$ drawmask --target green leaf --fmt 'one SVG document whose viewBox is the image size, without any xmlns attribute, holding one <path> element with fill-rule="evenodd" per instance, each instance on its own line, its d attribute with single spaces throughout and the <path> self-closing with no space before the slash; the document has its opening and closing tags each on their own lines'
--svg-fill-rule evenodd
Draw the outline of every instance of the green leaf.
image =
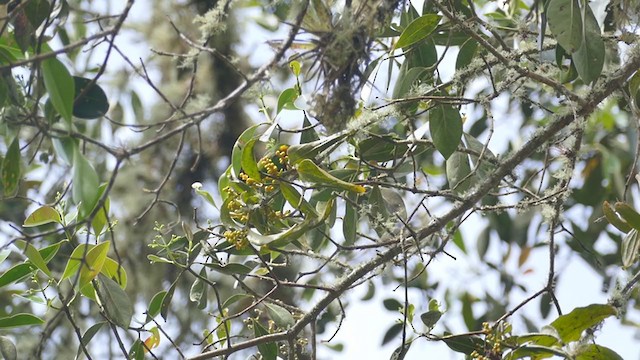
<svg viewBox="0 0 640 360">
<path fill-rule="evenodd" d="M 321 153 L 342 141 L 348 134 L 342 133 L 337 133 L 321 140 L 306 143 L 302 143 L 299 145 L 291 145 L 287 150 L 287 155 L 289 158 L 289 163 L 294 165 L 305 159 L 314 159 Z"/>
<path fill-rule="evenodd" d="M 249 274 L 252 270 L 252 268 L 240 263 L 229 263 L 222 265 L 223 264 L 208 263 L 204 263 L 205 267 L 218 272 L 229 275 L 238 275 L 236 274 L 244 275 Z"/>
<path fill-rule="evenodd" d="M 167 291 L 163 290 L 155 294 L 150 302 L 148 307 L 147 314 L 149 318 L 153 318 L 159 314 L 165 297 L 167 295 Z"/>
<path fill-rule="evenodd" d="M 88 251 L 83 261 L 82 259 L 77 260 L 83 264 L 80 270 L 80 274 L 79 287 L 82 288 L 96 278 L 101 271 L 106 260 L 107 254 L 110 247 L 110 242 L 106 241 L 95 246 Z"/>
<path fill-rule="evenodd" d="M 383 300 L 383 305 L 387 310 L 392 311 L 398 311 L 404 306 L 399 301 L 393 298 L 388 298 Z"/>
<path fill-rule="evenodd" d="M 400 158 L 407 152 L 408 148 L 407 144 L 399 144 L 390 136 L 382 136 L 380 137 L 369 137 L 362 140 L 358 144 L 359 155 L 361 159 L 368 161 L 372 161 L 385 162 Z"/>
<path fill-rule="evenodd" d="M 304 115 L 303 121 L 303 125 L 302 125 L 305 130 L 302 131 L 300 139 L 300 144 L 311 143 L 309 142 L 318 141 L 319 137 L 315 129 L 314 129 L 305 112 Z"/>
<path fill-rule="evenodd" d="M 52 207 L 48 206 L 42 206 L 30 214 L 25 221 L 23 225 L 25 227 L 33 227 L 51 223 L 54 222 L 58 223 L 62 223 L 61 217 L 58 211 Z"/>
<path fill-rule="evenodd" d="M 403 98 L 411 92 L 412 88 L 416 82 L 420 80 L 423 74 L 427 72 L 427 69 L 422 67 L 414 67 L 409 69 L 408 66 L 401 69 L 397 79 L 396 84 L 393 91 L 392 96 L 395 99 Z"/>
<path fill-rule="evenodd" d="M 361 194 L 366 191 L 362 185 L 358 185 L 343 181 L 333 176 L 326 171 L 317 166 L 312 160 L 304 159 L 297 164 L 296 169 L 301 180 L 310 183 L 350 191 Z"/>
<path fill-rule="evenodd" d="M 255 159 L 253 151 L 254 146 L 257 139 L 251 139 L 242 149 L 241 161 L 242 169 L 249 177 L 257 181 L 261 180 L 262 178 Z"/>
<path fill-rule="evenodd" d="M 22 263 L 14 266 L 10 268 L 0 276 L 0 287 L 2 287 L 19 281 L 24 279 L 30 275 L 37 268 L 30 263 Z"/>
<path fill-rule="evenodd" d="M 408 352 L 409 349 L 412 343 L 413 342 L 407 342 L 406 344 L 398 346 L 393 352 L 390 358 L 390 360 L 403 360 Z"/>
<path fill-rule="evenodd" d="M 585 84 L 591 84 L 599 77 L 603 69 L 605 54 L 605 47 L 604 42 L 601 36 L 600 28 L 595 17 L 590 7 L 586 4 L 585 13 L 585 19 L 584 28 L 582 32 L 582 44 L 576 51 L 572 53 L 572 57 L 573 63 L 580 77 Z"/>
<path fill-rule="evenodd" d="M 559 339 L 554 336 L 549 334 L 539 333 L 533 333 L 515 337 L 518 345 L 522 345 L 529 344 L 533 344 L 543 346 L 553 346 L 559 344 Z"/>
<path fill-rule="evenodd" d="M 469 176 L 471 172 L 471 169 L 469 161 L 469 157 L 466 153 L 458 152 L 454 152 L 446 161 L 446 173 L 449 184 L 449 188 L 456 194 L 461 194 L 471 188 L 473 184 L 474 176 Z"/>
<path fill-rule="evenodd" d="M 525 359 L 542 359 L 549 358 L 555 355 L 566 359 L 570 358 L 568 354 L 561 349 L 547 346 L 537 345 L 525 345 L 515 350 L 509 354 L 506 360 Z"/>
<path fill-rule="evenodd" d="M 248 299 L 252 297 L 246 294 L 233 294 L 235 295 L 231 295 L 227 300 L 226 299 L 222 305 L 221 309 L 226 309 L 233 304 L 241 300 Z"/>
<path fill-rule="evenodd" d="M 278 99 L 276 115 L 280 113 L 284 109 L 295 110 L 297 109 L 294 104 L 295 101 L 299 95 L 297 90 L 293 88 L 286 89 L 280 94 Z"/>
<path fill-rule="evenodd" d="M 382 345 L 384 345 L 388 343 L 394 339 L 401 333 L 403 328 L 403 324 L 401 323 L 396 323 L 390 327 L 383 336 Z"/>
<path fill-rule="evenodd" d="M 267 313 L 270 319 L 274 321 L 276 325 L 282 328 L 288 328 L 294 325 L 295 321 L 292 314 L 286 309 L 276 304 L 264 303 L 266 310 L 267 308 Z"/>
<path fill-rule="evenodd" d="M 4 336 L 0 336 L 0 355 L 6 360 L 16 360 L 17 358 L 17 349 L 15 345 L 10 339 Z"/>
<path fill-rule="evenodd" d="M 550 0 L 545 12 L 547 19 L 550 31 L 554 34 L 557 41 L 567 52 L 572 53 L 576 51 L 582 45 L 583 39 L 582 34 L 583 28 L 581 12 L 577 0 Z"/>
<path fill-rule="evenodd" d="M 421 321 L 429 328 L 433 328 L 438 321 L 441 317 L 442 316 L 442 312 L 437 310 L 432 310 L 427 312 L 420 315 Z"/>
<path fill-rule="evenodd" d="M 143 342 L 139 339 L 134 342 L 129 351 L 128 357 L 129 359 L 138 360 L 144 360 L 145 355 Z"/>
<path fill-rule="evenodd" d="M 207 284 L 202 280 L 198 276 L 193 283 L 190 289 L 189 296 L 190 301 L 198 303 L 198 308 L 202 310 L 202 309 L 206 308 L 207 302 Z M 206 271 L 203 267 L 200 272 L 200 276 L 207 278 Z"/>
<path fill-rule="evenodd" d="M 300 62 L 294 60 L 289 63 L 289 67 L 291 68 L 293 74 L 297 77 L 300 75 L 301 71 L 301 66 Z"/>
<path fill-rule="evenodd" d="M 93 337 L 94 337 L 106 322 L 102 321 L 104 322 L 99 322 L 93 325 L 82 335 L 81 342 L 86 348 Z M 82 346 L 79 346 L 79 347 L 76 354 L 76 359 L 80 358 L 81 354 L 83 354 Z"/>
<path fill-rule="evenodd" d="M 615 202 L 614 207 L 616 212 L 625 222 L 636 230 L 640 230 L 640 214 L 634 210 L 631 206 L 623 202 Z"/>
<path fill-rule="evenodd" d="M 614 351 L 606 347 L 600 345 L 594 344 L 585 344 L 577 350 L 577 355 L 574 360 L 624 360 L 621 356 Z"/>
<path fill-rule="evenodd" d="M 40 253 L 33 245 L 27 243 L 24 251 L 25 255 L 31 263 L 48 276 L 52 278 L 52 275 Z"/>
<path fill-rule="evenodd" d="M 174 281 L 170 288 L 166 293 L 162 300 L 161 306 L 160 309 L 160 313 L 163 319 L 166 321 L 167 319 L 169 309 L 175 290 L 178 281 Z"/>
<path fill-rule="evenodd" d="M 100 235 L 105 228 L 107 224 L 108 220 L 108 213 L 110 209 L 110 200 L 108 196 L 105 201 L 103 206 L 98 210 L 93 219 L 91 225 L 92 228 L 96 237 Z M 98 195 L 99 200 L 103 195 L 106 190 L 108 183 L 103 183 L 99 188 Z"/>
<path fill-rule="evenodd" d="M 345 214 L 343 220 L 343 232 L 345 240 L 344 245 L 349 246 L 354 244 L 356 240 L 358 224 L 358 212 L 355 206 L 352 203 L 348 202 L 345 205 Z M 355 202 L 356 200 L 356 196 L 348 196 Z"/>
<path fill-rule="evenodd" d="M 77 144 L 76 140 L 70 137 L 60 137 L 62 138 L 53 137 L 51 140 L 56 153 L 60 159 L 61 159 L 68 165 L 73 165 L 73 158 L 74 154 L 77 150 Z"/>
<path fill-rule="evenodd" d="M 73 179 L 72 196 L 75 203 L 79 205 L 79 217 L 83 218 L 90 214 L 95 207 L 99 199 L 100 190 L 99 189 L 100 184 L 98 176 L 94 168 L 80 152 L 78 148 L 76 148 L 74 153 L 73 164 Z"/>
<path fill-rule="evenodd" d="M 0 318 L 0 328 L 8 328 L 25 326 L 36 325 L 41 325 L 45 321 L 31 314 L 23 313 L 18 314 L 8 317 Z"/>
<path fill-rule="evenodd" d="M 475 336 L 465 335 L 460 336 L 450 337 L 445 337 L 442 339 L 449 348 L 456 352 L 465 353 L 463 354 L 470 355 L 475 349 L 482 349 L 484 346 L 484 340 L 479 337 Z"/>
<path fill-rule="evenodd" d="M 97 278 L 98 292 L 100 301 L 111 321 L 124 329 L 127 329 L 133 315 L 133 306 L 127 295 L 117 283 L 100 273 Z"/>
<path fill-rule="evenodd" d="M 82 258 L 84 257 L 85 253 L 92 249 L 95 245 L 80 244 L 72 252 L 61 277 L 60 282 L 70 277 L 76 273 L 79 269 L 82 262 Z"/>
<path fill-rule="evenodd" d="M 126 289 L 128 279 L 127 274 L 124 268 L 116 261 L 108 257 L 106 257 L 101 272 L 103 274 L 114 281 L 119 284 L 122 289 Z"/>
<path fill-rule="evenodd" d="M 432 14 L 426 14 L 414 20 L 404 29 L 395 45 L 395 49 L 408 47 L 428 37 L 436 28 L 442 17 L 443 16 Z"/>
<path fill-rule="evenodd" d="M 51 13 L 50 5 L 47 0 L 31 0 L 25 4 L 25 14 L 31 25 L 33 29 L 37 29 L 48 17 Z"/>
<path fill-rule="evenodd" d="M 447 159 L 453 154 L 458 147 L 460 143 L 462 135 L 462 119 L 457 109 L 451 106 L 445 105 L 438 105 L 429 112 L 430 132 L 436 149 Z"/>
<path fill-rule="evenodd" d="M 236 141 L 232 150 L 232 157 L 231 161 L 232 165 L 231 167 L 234 177 L 238 178 L 239 175 L 242 170 L 242 161 L 244 149 L 248 142 L 253 139 L 258 138 L 262 132 L 258 131 L 259 128 L 269 124 L 257 124 L 250 127 L 241 134 Z"/>
<path fill-rule="evenodd" d="M 67 123 L 71 126 L 75 91 L 75 85 L 74 80 L 65 66 L 57 58 L 50 58 L 43 61 L 41 66 L 45 87 L 47 90 L 52 104 L 56 110 Z"/>
<path fill-rule="evenodd" d="M 300 210 L 304 214 L 308 216 L 317 217 L 319 216 L 315 210 L 315 208 L 309 204 L 307 200 L 290 184 L 283 181 L 279 181 L 279 187 L 281 192 L 283 196 L 290 205 L 296 209 Z"/>
<path fill-rule="evenodd" d="M 621 255 L 623 268 L 628 268 L 634 265 L 637 259 L 640 254 L 640 240 L 638 234 L 638 230 L 634 228 L 623 237 L 621 245 Z"/>
<path fill-rule="evenodd" d="M 109 111 L 109 103 L 106 95 L 103 89 L 98 85 L 94 83 L 89 87 L 92 80 L 87 78 L 74 76 L 75 90 L 73 108 L 73 115 L 78 118 L 87 119 L 95 119 L 103 116 Z M 80 95 L 85 92 L 81 98 Z M 88 86 L 88 90 L 84 91 Z"/>
<path fill-rule="evenodd" d="M 563 342 L 567 343 L 579 340 L 584 331 L 600 323 L 608 317 L 617 315 L 616 309 L 612 305 L 597 304 L 593 304 L 586 307 L 582 307 L 576 308 L 569 313 L 561 316 L 551 323 L 550 325 L 557 330 L 558 334 Z"/>
<path fill-rule="evenodd" d="M 270 342 L 268 343 L 261 343 L 258 345 L 258 349 L 264 360 L 276 360 L 278 353 L 278 348 L 276 342 Z M 262 336 L 268 335 L 269 333 L 265 327 L 257 320 L 253 320 L 254 334 L 256 339 Z"/>
<path fill-rule="evenodd" d="M 18 190 L 18 187 L 21 174 L 20 167 L 20 149 L 18 137 L 16 137 L 11 143 L 8 148 L 4 159 L 2 162 L 2 182 L 4 194 L 5 197 L 11 197 L 15 196 Z"/>
<path fill-rule="evenodd" d="M 455 68 L 458 70 L 462 69 L 468 66 L 472 61 L 476 54 L 478 43 L 473 39 L 469 39 L 462 45 L 457 56 Z"/>
</svg>

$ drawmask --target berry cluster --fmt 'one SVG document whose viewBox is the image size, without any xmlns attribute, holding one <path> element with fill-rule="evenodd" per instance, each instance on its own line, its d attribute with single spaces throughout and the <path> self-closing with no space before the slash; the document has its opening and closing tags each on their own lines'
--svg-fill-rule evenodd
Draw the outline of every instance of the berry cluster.
<svg viewBox="0 0 640 360">
<path fill-rule="evenodd" d="M 240 194 L 237 190 L 229 186 L 224 189 L 228 200 L 227 207 L 231 218 L 240 224 L 244 225 L 245 228 L 240 230 L 232 228 L 224 232 L 223 235 L 229 242 L 235 244 L 237 249 L 243 249 L 247 244 L 247 228 L 250 218 L 259 217 L 263 219 L 260 223 L 275 224 L 290 216 L 290 211 L 284 211 L 275 210 L 267 204 L 273 197 L 272 194 L 278 187 L 277 183 L 278 179 L 282 174 L 290 169 L 287 155 L 288 145 L 280 145 L 275 152 L 264 156 L 257 163 L 259 171 L 266 175 L 261 179 L 254 179 L 244 172 L 240 172 L 238 179 L 250 187 L 252 191 Z"/>
<path fill-rule="evenodd" d="M 470 358 L 477 360 L 489 360 L 502 359 L 503 343 L 508 342 L 508 338 L 510 337 L 511 325 L 506 323 L 502 323 L 495 328 L 485 321 L 483 324 L 483 331 L 485 334 L 485 343 L 484 347 L 481 351 L 475 350 L 470 354 Z"/>
<path fill-rule="evenodd" d="M 236 249 L 240 250 L 247 246 L 247 239 L 248 229 L 240 229 L 238 230 L 229 230 L 225 231 L 223 235 L 229 242 L 234 244 Z"/>
</svg>

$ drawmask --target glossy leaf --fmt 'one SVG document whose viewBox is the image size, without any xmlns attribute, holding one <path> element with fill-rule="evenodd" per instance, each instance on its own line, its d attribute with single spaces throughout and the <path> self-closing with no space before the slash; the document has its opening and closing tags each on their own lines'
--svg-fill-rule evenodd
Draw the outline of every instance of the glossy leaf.
<svg viewBox="0 0 640 360">
<path fill-rule="evenodd" d="M 156 316 L 160 313 L 161 306 L 165 297 L 167 293 L 168 292 L 163 290 L 155 294 L 149 304 L 147 312 L 148 317 L 152 318 Z"/>
<path fill-rule="evenodd" d="M 111 321 L 122 328 L 127 329 L 133 315 L 133 305 L 127 295 L 117 283 L 100 273 L 97 278 L 98 292 L 100 301 Z"/>
<path fill-rule="evenodd" d="M 428 37 L 436 28 L 442 17 L 440 15 L 432 14 L 426 14 L 414 20 L 404 29 L 395 45 L 396 49 L 410 46 Z"/>
<path fill-rule="evenodd" d="M 79 204 L 79 213 L 80 218 L 83 218 L 90 214 L 95 207 L 99 199 L 99 179 L 95 170 L 85 157 L 80 152 L 76 147 L 73 162 L 73 179 L 72 196 L 75 203 Z"/>
<path fill-rule="evenodd" d="M 2 287 L 22 280 L 29 276 L 36 268 L 35 266 L 29 263 L 22 263 L 14 266 L 10 268 L 0 276 L 0 287 Z"/>
<path fill-rule="evenodd" d="M 75 90 L 75 84 L 74 80 L 65 66 L 57 58 L 50 58 L 45 60 L 41 63 L 42 75 L 44 80 L 44 84 L 52 104 L 55 109 L 68 124 L 71 125 L 72 119 Z"/>
<path fill-rule="evenodd" d="M 243 152 L 245 147 L 250 140 L 254 139 L 259 137 L 261 133 L 259 129 L 267 124 L 257 124 L 250 127 L 241 134 L 236 141 L 233 148 L 232 153 L 232 164 L 231 168 L 234 176 L 237 178 L 242 170 L 242 164 Z"/>
<path fill-rule="evenodd" d="M 2 162 L 2 184 L 5 197 L 12 197 L 16 195 L 21 175 L 20 164 L 21 160 L 19 140 L 16 136 L 9 146 Z"/>
<path fill-rule="evenodd" d="M 40 253 L 33 245 L 27 243 L 25 248 L 24 253 L 31 263 L 48 276 L 51 277 L 52 275 Z"/>
<path fill-rule="evenodd" d="M 40 325 L 44 323 L 44 320 L 34 315 L 25 313 L 20 313 L 22 314 L 18 314 L 8 317 L 0 318 L 0 329 L 8 328 L 25 326 Z"/>
<path fill-rule="evenodd" d="M 297 164 L 296 169 L 298 172 L 299 178 L 303 181 L 324 186 L 350 191 L 361 194 L 366 191 L 363 186 L 343 181 L 331 175 L 331 174 L 317 166 L 312 160 L 304 159 Z"/>
<path fill-rule="evenodd" d="M 95 119 L 103 116 L 109 111 L 109 101 L 103 89 L 95 83 L 89 86 L 92 81 L 91 79 L 74 76 L 75 90 L 73 108 L 73 115 L 78 118 L 87 119 Z M 84 91 L 84 95 L 80 96 Z"/>
<path fill-rule="evenodd" d="M 241 162 L 243 172 L 253 179 L 257 181 L 261 180 L 262 177 L 259 170 L 254 156 L 253 149 L 257 139 L 250 139 L 242 149 Z"/>
<path fill-rule="evenodd" d="M 106 257 L 101 272 L 103 274 L 114 281 L 119 284 L 122 289 L 126 289 L 128 279 L 127 274 L 123 266 L 122 266 L 116 261 L 108 257 Z"/>
<path fill-rule="evenodd" d="M 136 360 L 144 360 L 145 356 L 145 351 L 143 343 L 140 339 L 137 339 L 131 347 L 128 355 L 129 359 Z"/>
<path fill-rule="evenodd" d="M 279 95 L 276 114 L 278 114 L 284 109 L 295 110 L 297 109 L 294 104 L 295 100 L 297 99 L 299 95 L 297 90 L 293 88 L 286 89 Z"/>
<path fill-rule="evenodd" d="M 597 304 L 593 304 L 588 306 L 576 308 L 569 313 L 561 316 L 550 324 L 552 327 L 556 329 L 561 340 L 565 343 L 576 341 L 580 339 L 584 331 L 599 324 L 608 317 L 617 315 L 616 309 L 612 305 Z"/>
<path fill-rule="evenodd" d="M 110 247 L 110 242 L 109 241 L 98 244 L 89 250 L 83 260 L 79 260 L 82 264 L 80 271 L 79 287 L 82 288 L 93 280 L 101 272 L 107 256 L 107 253 Z"/>
<path fill-rule="evenodd" d="M 30 214 L 24 222 L 23 227 L 33 227 L 51 223 L 53 222 L 62 224 L 60 213 L 54 208 L 49 206 L 42 206 Z"/>
</svg>

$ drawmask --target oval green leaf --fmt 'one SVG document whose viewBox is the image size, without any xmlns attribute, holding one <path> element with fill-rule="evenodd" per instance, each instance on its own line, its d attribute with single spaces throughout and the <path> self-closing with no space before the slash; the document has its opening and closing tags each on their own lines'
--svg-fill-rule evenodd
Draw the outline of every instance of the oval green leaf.
<svg viewBox="0 0 640 360">
<path fill-rule="evenodd" d="M 4 318 L 0 318 L 0 328 L 6 328 L 26 326 L 36 325 L 40 325 L 44 323 L 44 320 L 34 315 L 25 313 L 20 313 L 22 314 L 18 314 L 8 317 Z"/>
<path fill-rule="evenodd" d="M 69 125 L 71 125 L 72 119 L 74 98 L 75 94 L 75 84 L 74 80 L 67 69 L 59 60 L 54 57 L 43 61 L 41 67 L 45 87 L 47 90 L 52 104 L 56 110 L 67 123 Z"/>
<path fill-rule="evenodd" d="M 408 47 L 428 37 L 436 28 L 442 17 L 442 16 L 434 14 L 426 14 L 411 22 L 401 34 L 400 37 L 395 45 L 395 49 Z"/>
<path fill-rule="evenodd" d="M 52 223 L 52 222 L 61 223 L 61 217 L 58 211 L 52 207 L 48 206 L 42 206 L 29 215 L 22 226 L 27 227 L 33 227 L 42 225 Z"/>
<path fill-rule="evenodd" d="M 87 119 L 95 119 L 103 116 L 109 111 L 109 104 L 108 99 L 103 89 L 95 83 L 91 85 L 92 79 L 74 76 L 75 90 L 73 108 L 73 115 L 78 118 Z"/>
<path fill-rule="evenodd" d="M 460 143 L 463 131 L 462 130 L 462 119 L 457 109 L 451 106 L 445 105 L 440 105 L 433 108 L 429 113 L 430 131 L 434 145 L 446 160 L 454 153 Z"/>
</svg>

